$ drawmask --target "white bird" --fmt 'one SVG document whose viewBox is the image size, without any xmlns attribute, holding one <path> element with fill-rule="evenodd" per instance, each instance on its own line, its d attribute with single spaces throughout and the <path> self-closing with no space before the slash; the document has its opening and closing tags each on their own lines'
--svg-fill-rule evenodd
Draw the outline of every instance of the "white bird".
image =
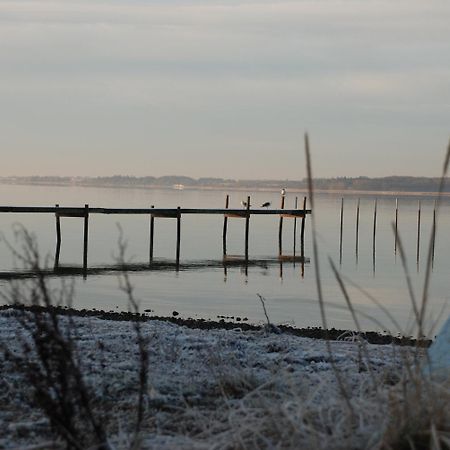
<svg viewBox="0 0 450 450">
<path fill-rule="evenodd" d="M 247 201 L 243 201 L 245 200 L 241 201 L 241 205 L 245 208 L 247 208 Z M 249 207 L 251 206 L 250 204 Z"/>
<path fill-rule="evenodd" d="M 281 191 L 281 195 L 284 196 L 286 195 L 286 190 L 284 187 Z"/>
<path fill-rule="evenodd" d="M 270 207 L 271 203 L 272 202 L 265 202 L 261 205 L 262 209 L 263 207 L 268 208 Z"/>
</svg>

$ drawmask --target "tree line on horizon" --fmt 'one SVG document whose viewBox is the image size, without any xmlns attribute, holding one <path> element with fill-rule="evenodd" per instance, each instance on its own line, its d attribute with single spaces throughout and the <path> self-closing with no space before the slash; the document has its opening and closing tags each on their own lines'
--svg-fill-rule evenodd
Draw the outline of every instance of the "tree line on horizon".
<svg viewBox="0 0 450 450">
<path fill-rule="evenodd" d="M 115 176 L 91 177 L 45 176 L 33 176 L 1 177 L 1 181 L 6 183 L 49 184 L 61 184 L 103 186 L 170 187 L 177 185 L 188 187 L 258 188 L 277 189 L 307 189 L 307 179 L 299 180 L 277 179 L 273 180 L 259 179 L 231 179 L 210 177 L 194 178 L 186 176 L 171 175 L 158 177 L 150 176 L 144 176 L 140 177 L 124 175 L 113 175 Z M 364 176 L 354 177 L 318 178 L 314 180 L 315 190 L 333 190 L 344 191 L 348 190 L 371 191 L 400 191 L 423 192 L 438 192 L 440 178 L 404 176 L 392 176 L 372 178 Z M 450 184 L 446 183 L 444 191 L 450 192 Z"/>
</svg>

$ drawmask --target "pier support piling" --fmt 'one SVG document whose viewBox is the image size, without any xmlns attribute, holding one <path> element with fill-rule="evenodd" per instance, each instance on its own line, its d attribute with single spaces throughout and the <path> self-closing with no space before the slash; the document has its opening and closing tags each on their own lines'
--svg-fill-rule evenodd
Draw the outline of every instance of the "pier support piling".
<svg viewBox="0 0 450 450">
<path fill-rule="evenodd" d="M 58 212 L 55 212 L 56 224 L 56 239 L 57 237 L 56 244 L 56 248 L 55 257 L 54 268 L 58 270 L 59 264 L 60 255 L 61 243 L 61 229 L 60 216 Z M 55 204 L 55 208 L 59 208 L 59 204 Z"/>
<path fill-rule="evenodd" d="M 177 235 L 176 254 L 176 259 L 177 271 L 179 267 L 180 258 L 180 254 L 181 236 L 181 216 L 180 209 L 181 209 L 178 205 L 177 210 Z"/>
<path fill-rule="evenodd" d="M 87 273 L 88 255 L 88 242 L 89 220 L 89 205 L 85 203 L 84 212 L 84 236 L 83 257 L 83 269 L 85 273 L 85 277 Z"/>
<path fill-rule="evenodd" d="M 249 230 L 250 212 L 249 214 L 250 206 L 250 196 L 248 196 L 247 199 L 247 204 L 246 209 L 247 209 L 245 229 L 245 258 L 246 262 L 248 261 L 248 257 L 249 239 Z"/>
<path fill-rule="evenodd" d="M 222 242 L 223 240 L 223 257 L 225 258 L 227 254 L 227 235 L 228 223 L 228 219 L 227 215 L 224 215 L 223 230 L 223 237 Z M 225 203 L 225 209 L 229 209 L 229 196 L 227 193 Z"/>
<path fill-rule="evenodd" d="M 279 224 L 278 242 L 279 246 L 279 255 L 281 258 L 282 254 L 282 245 L 283 225 L 283 215 L 280 215 Z M 285 196 L 283 193 L 281 196 L 281 202 L 280 209 L 283 210 L 285 206 Z"/>
<path fill-rule="evenodd" d="M 150 216 L 149 241 L 149 261 L 150 265 L 153 261 L 154 243 L 154 216 L 152 213 Z M 151 205 L 151 209 L 154 209 L 154 205 Z"/>
</svg>

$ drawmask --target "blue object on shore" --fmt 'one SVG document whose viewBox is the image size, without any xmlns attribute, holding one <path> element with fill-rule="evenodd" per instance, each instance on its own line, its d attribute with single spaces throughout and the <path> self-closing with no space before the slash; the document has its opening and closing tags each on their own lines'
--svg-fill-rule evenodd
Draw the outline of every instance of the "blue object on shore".
<svg viewBox="0 0 450 450">
<path fill-rule="evenodd" d="M 450 378 L 450 315 L 446 322 L 437 336 L 435 340 L 428 350 L 428 355 L 429 365 L 424 369 L 434 377 L 444 381 Z"/>
</svg>

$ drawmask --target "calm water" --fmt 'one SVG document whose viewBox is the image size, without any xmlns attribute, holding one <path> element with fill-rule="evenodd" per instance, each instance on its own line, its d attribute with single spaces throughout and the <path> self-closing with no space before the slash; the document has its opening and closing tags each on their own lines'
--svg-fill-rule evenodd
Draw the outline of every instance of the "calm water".
<svg viewBox="0 0 450 450">
<path fill-rule="evenodd" d="M 200 317 L 216 319 L 218 315 L 247 317 L 251 322 L 261 322 L 265 318 L 257 294 L 265 296 L 267 309 L 272 321 L 290 323 L 300 327 L 321 325 L 317 300 L 311 240 L 311 222 L 308 217 L 306 224 L 305 254 L 312 260 L 305 267 L 303 278 L 299 263 L 270 264 L 266 267 L 249 267 L 247 275 L 241 267 L 228 268 L 227 275 L 221 267 L 186 271 L 142 272 L 131 276 L 142 309 L 152 309 L 157 315 L 170 315 L 175 310 L 185 317 Z M 361 197 L 359 257 L 355 255 L 355 214 L 357 197 L 345 196 L 343 248 L 341 264 L 339 250 L 340 196 L 317 195 L 315 211 L 319 238 L 322 280 L 330 326 L 351 330 L 354 326 L 337 283 L 329 267 L 328 256 L 333 259 L 343 275 L 375 297 L 406 330 L 410 330 L 412 319 L 411 308 L 400 258 L 394 255 L 394 236 L 391 226 L 395 210 L 395 198 L 378 198 L 378 211 L 375 267 L 373 262 L 372 243 L 374 197 Z M 50 206 L 58 203 L 62 206 L 123 207 L 223 207 L 225 193 L 216 191 L 122 189 L 2 185 L 2 205 Z M 90 219 L 89 240 L 89 266 L 112 264 L 117 253 L 118 222 L 127 240 L 127 257 L 136 263 L 146 263 L 148 259 L 148 240 L 149 218 L 144 216 L 108 216 L 92 215 Z M 416 265 L 417 197 L 402 197 L 399 201 L 399 228 L 405 248 L 416 294 L 420 299 L 425 271 L 426 252 L 432 223 L 433 198 L 422 198 L 422 227 L 419 265 Z M 441 210 L 430 294 L 429 327 L 437 319 L 441 322 L 448 316 L 450 250 L 450 203 L 446 198 Z M 218 216 L 185 216 L 182 220 L 181 260 L 221 259 L 223 218 Z M 126 300 L 118 288 L 117 273 L 76 279 L 76 307 L 115 310 L 126 309 Z M 53 255 L 55 247 L 55 220 L 52 215 L 0 214 L 0 229 L 9 241 L 14 242 L 12 227 L 14 223 L 21 223 L 36 234 L 41 252 Z M 275 258 L 278 251 L 278 217 L 252 217 L 250 224 L 250 258 Z M 62 218 L 62 244 L 60 260 L 61 265 L 80 265 L 82 260 L 83 220 L 74 218 Z M 380 329 L 373 319 L 382 323 L 384 329 L 396 332 L 389 318 L 353 285 L 347 286 L 364 329 Z M 155 240 L 155 259 L 175 258 L 176 221 L 168 219 L 156 219 Z M 244 221 L 232 218 L 229 222 L 228 254 L 242 255 L 244 251 Z M 231 199 L 230 207 L 240 207 L 240 201 L 251 194 L 253 206 L 270 200 L 277 208 L 280 201 L 279 193 L 248 192 L 229 192 Z M 293 220 L 286 218 L 284 229 L 284 253 L 293 253 Z M 13 258 L 4 243 L 0 243 L 0 270 L 7 271 L 14 268 Z M 286 208 L 293 207 L 296 194 L 287 192 Z"/>
</svg>

